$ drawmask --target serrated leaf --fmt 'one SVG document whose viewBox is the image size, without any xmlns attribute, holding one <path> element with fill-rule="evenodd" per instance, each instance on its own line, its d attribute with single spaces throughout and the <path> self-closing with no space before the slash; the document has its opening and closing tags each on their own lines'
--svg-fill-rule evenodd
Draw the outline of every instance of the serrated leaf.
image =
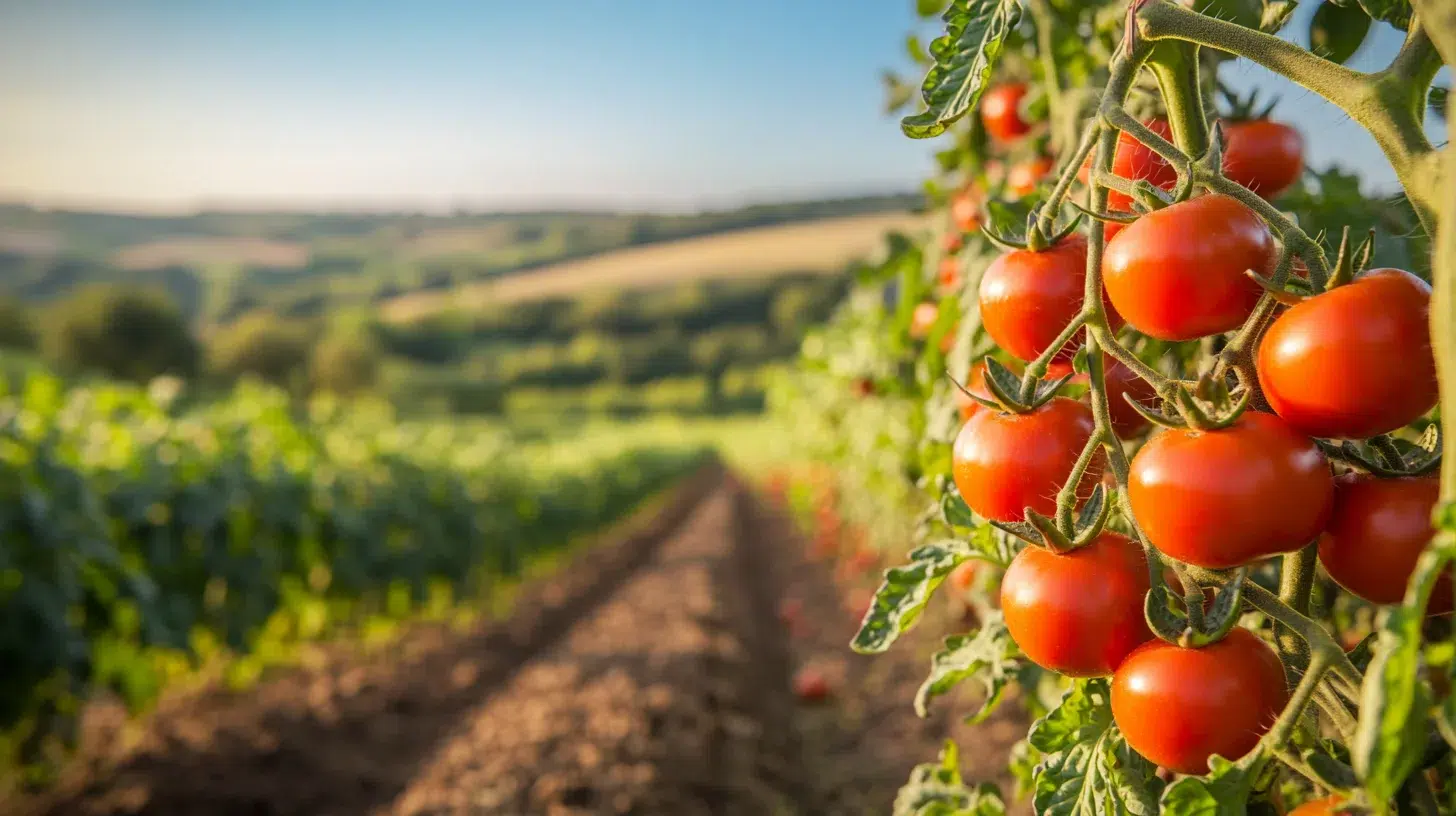
<svg viewBox="0 0 1456 816">
<path fill-rule="evenodd" d="M 956 566 L 970 557 L 970 550 L 962 542 L 946 540 L 926 545 L 910 552 L 910 564 L 888 570 L 851 646 L 856 653 L 875 654 L 885 651 L 901 634 L 912 626 L 924 608 L 935 589 Z"/>
<path fill-rule="evenodd" d="M 1031 747 L 1045 754 L 1035 773 L 1033 807 L 1038 816 L 1098 816 L 1105 813 L 1127 813 L 1136 816 L 1152 816 L 1158 812 L 1158 797 L 1164 787 L 1153 764 L 1135 753 L 1125 742 L 1112 719 L 1108 681 L 1104 679 L 1081 680 L 1063 696 L 1059 706 L 1034 724 L 1028 738 Z"/>
<path fill-rule="evenodd" d="M 973 513 L 955 488 L 949 486 L 942 495 L 940 504 L 942 517 L 946 524 L 954 527 L 971 528 L 976 527 L 977 523 Z"/>
<path fill-rule="evenodd" d="M 974 788 L 965 786 L 959 769 L 958 750 L 955 741 L 947 740 L 937 762 L 918 765 L 913 769 L 909 780 L 897 793 L 892 812 L 894 816 L 1005 816 L 1005 806 L 998 787 L 990 783 L 984 783 Z"/>
<path fill-rule="evenodd" d="M 1184 777 L 1169 786 L 1162 797 L 1161 806 L 1163 816 L 1243 816 L 1247 811 L 1247 801 L 1254 781 L 1251 775 L 1234 763 L 1216 755 L 1210 758 L 1210 773 L 1202 777 Z"/>
<path fill-rule="evenodd" d="M 1371 24 L 1371 19 L 1358 5 L 1343 6 L 1324 0 L 1311 19 L 1309 31 L 1310 50 L 1322 57 L 1338 64 L 1344 64 L 1356 53 L 1365 40 Z"/>
<path fill-rule="evenodd" d="M 1019 24 L 1022 12 L 1020 0 L 953 0 L 942 18 L 946 24 L 946 33 L 931 43 L 930 52 L 935 62 L 921 85 L 927 111 L 902 119 L 902 130 L 912 138 L 930 138 L 938 135 L 976 105 L 987 84 L 992 68 L 1002 49 L 1005 37 Z"/>
<path fill-rule="evenodd" d="M 945 639 L 944 648 L 932 657 L 930 673 L 917 692 L 914 702 L 916 713 L 922 718 L 928 716 L 928 703 L 935 697 L 945 694 L 964 681 L 975 678 L 983 686 L 984 698 L 980 709 L 967 718 L 969 722 L 980 722 L 996 708 L 1006 687 L 1019 667 L 1018 648 L 1010 636 L 1000 610 L 990 613 L 980 630 L 973 634 L 954 635 Z"/>
</svg>

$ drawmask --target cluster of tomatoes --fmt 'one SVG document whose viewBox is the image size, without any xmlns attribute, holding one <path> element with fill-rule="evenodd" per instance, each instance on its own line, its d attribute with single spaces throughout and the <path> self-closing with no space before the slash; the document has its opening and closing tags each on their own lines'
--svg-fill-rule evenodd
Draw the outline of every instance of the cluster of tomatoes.
<svg viewBox="0 0 1456 816">
<path fill-rule="evenodd" d="M 1161 553 L 1189 565 L 1218 570 L 1250 565 L 1319 542 L 1319 560 L 1330 576 L 1351 593 L 1377 605 L 1400 602 L 1418 556 L 1431 537 L 1437 479 L 1424 476 L 1385 478 L 1351 469 L 1339 473 L 1315 439 L 1360 440 L 1399 431 L 1421 420 L 1437 403 L 1436 374 L 1428 327 L 1430 287 L 1408 271 L 1377 268 L 1279 309 L 1255 347 L 1260 409 L 1224 406 L 1220 419 L 1161 429 L 1141 444 L 1131 461 L 1126 500 L 1140 530 Z M 999 601 L 1009 632 L 1029 661 L 1071 677 L 1111 676 L 1113 717 L 1131 747 L 1162 767 L 1181 773 L 1206 774 L 1213 753 L 1233 760 L 1252 750 L 1289 700 L 1285 672 L 1277 654 L 1260 636 L 1239 627 L 1212 644 L 1193 649 L 1156 638 L 1144 617 L 1150 577 L 1144 549 L 1126 535 L 1106 528 L 1085 545 L 1065 551 L 1030 545 L 1017 555 L 1003 576 Z M 1247 271 L 1270 277 L 1279 259 L 1279 243 L 1259 215 L 1233 197 L 1208 192 L 1108 227 L 1102 268 L 1107 322 L 1165 342 L 1193 341 L 1241 328 L 1264 291 Z M 953 447 L 953 479 L 965 503 L 985 520 L 1022 522 L 1028 510 L 1054 517 L 1059 494 L 1097 430 L 1087 403 L 1063 395 L 993 409 L 982 362 L 973 369 L 960 404 L 964 422 Z M 1082 310 L 1088 250 L 1086 237 L 1072 233 L 1048 248 L 1007 251 L 986 270 L 979 289 L 982 325 L 1006 356 L 1028 363 L 1045 354 Z M 1295 181 L 1302 165 L 1299 135 L 1278 122 L 1252 121 L 1228 127 L 1223 173 L 1253 191 L 1272 197 Z M 1108 356 L 1103 363 L 1114 434 L 1136 441 L 1151 425 L 1127 400 L 1152 408 L 1158 394 L 1136 373 Z M 1113 173 L 1172 190 L 1178 175 L 1167 162 L 1124 133 L 1115 154 Z M 1019 138 L 1030 130 L 1011 103 L 1024 89 L 1014 86 L 989 91 L 981 111 L 987 130 L 997 139 Z M 1103 477 L 1105 453 L 1099 449 L 1086 467 L 1075 493 L 1083 502 Z M 1067 373 L 1081 334 L 1054 353 L 1050 376 Z M 1452 610 L 1450 582 L 1439 588 L 1431 612 Z M 1132 213 L 1132 202 L 1114 193 L 1109 208 Z M 1150 129 L 1167 136 L 1167 123 L 1153 120 Z"/>
</svg>

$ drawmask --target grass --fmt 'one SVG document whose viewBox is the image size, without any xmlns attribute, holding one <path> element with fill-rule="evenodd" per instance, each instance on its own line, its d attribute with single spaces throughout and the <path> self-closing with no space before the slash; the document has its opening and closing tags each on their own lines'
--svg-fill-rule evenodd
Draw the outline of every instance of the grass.
<svg viewBox="0 0 1456 816">
<path fill-rule="evenodd" d="M 578 294 L 591 288 L 640 288 L 690 280 L 770 275 L 789 270 L 808 272 L 838 272 L 852 261 L 872 254 L 880 247 L 886 230 L 912 230 L 924 223 L 922 217 L 905 212 L 840 217 L 805 223 L 756 228 L 618 250 L 587 258 L 550 265 L 535 270 L 447 290 L 409 293 L 381 303 L 382 318 L 389 321 L 410 321 L 448 309 L 471 309 L 487 305 Z"/>
</svg>

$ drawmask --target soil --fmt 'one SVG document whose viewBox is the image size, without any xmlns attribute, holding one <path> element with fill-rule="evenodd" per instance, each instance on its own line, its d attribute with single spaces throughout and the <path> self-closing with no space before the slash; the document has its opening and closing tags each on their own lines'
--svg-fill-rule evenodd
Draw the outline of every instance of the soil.
<svg viewBox="0 0 1456 816">
<path fill-rule="evenodd" d="M 241 693 L 216 689 L 170 698 L 138 725 L 124 727 L 119 713 L 99 705 L 88 715 L 81 755 L 63 784 L 45 795 L 0 804 L 0 812 L 42 816 L 114 814 L 392 814 L 884 814 L 915 763 L 932 760 L 946 736 L 957 736 L 967 777 L 1010 785 L 1004 774 L 1006 752 L 1027 727 L 1014 705 L 970 731 L 954 722 L 954 697 L 923 721 L 910 708 L 931 650 L 950 624 L 950 607 L 935 604 L 922 624 L 886 655 L 867 659 L 847 651 L 874 576 L 835 574 L 834 565 L 811 559 L 789 521 L 721 468 L 712 467 L 687 480 L 666 503 L 585 552 L 564 569 L 520 591 L 509 617 L 463 632 L 441 625 L 418 625 L 385 652 L 338 648 L 319 664 L 287 671 Z M 823 700 L 801 693 L 806 671 L 822 679 Z"/>
</svg>

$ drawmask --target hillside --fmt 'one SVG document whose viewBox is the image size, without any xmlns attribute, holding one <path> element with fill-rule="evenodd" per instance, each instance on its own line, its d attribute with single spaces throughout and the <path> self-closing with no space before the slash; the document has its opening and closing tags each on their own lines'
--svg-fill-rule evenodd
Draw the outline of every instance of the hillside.
<svg viewBox="0 0 1456 816">
<path fill-rule="evenodd" d="M 762 276 L 785 272 L 838 272 L 853 260 L 871 255 L 880 247 L 886 230 L 912 230 L 922 224 L 922 217 L 905 211 L 834 218 L 800 224 L 769 226 L 623 249 L 445 290 L 410 293 L 384 301 L 380 307 L 383 319 L 395 322 L 414 320 L 447 309 L 473 310 L 488 305 L 576 294 L 595 288 L 638 288 L 686 281 Z"/>
</svg>

